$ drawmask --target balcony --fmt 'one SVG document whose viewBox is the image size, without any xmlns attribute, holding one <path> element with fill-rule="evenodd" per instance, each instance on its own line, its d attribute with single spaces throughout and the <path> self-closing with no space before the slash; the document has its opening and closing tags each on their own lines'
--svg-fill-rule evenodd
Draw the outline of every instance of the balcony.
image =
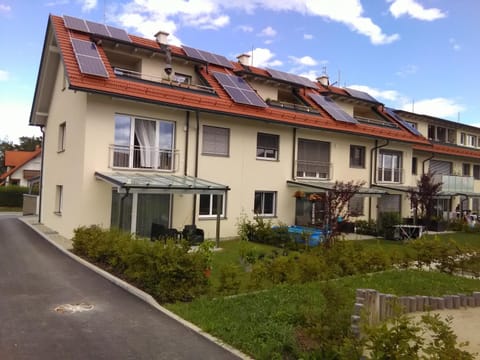
<svg viewBox="0 0 480 360">
<path fill-rule="evenodd" d="M 118 145 L 109 145 L 109 168 L 145 170 L 175 171 L 177 169 L 178 155 L 178 150 L 167 150 L 156 147 L 126 146 Z"/>
<path fill-rule="evenodd" d="M 377 182 L 380 183 L 386 183 L 399 184 L 404 182 L 403 176 L 404 172 L 403 169 L 397 168 L 386 168 L 378 167 L 377 170 Z"/>
<path fill-rule="evenodd" d="M 332 178 L 332 164 L 326 162 L 316 161 L 296 160 L 296 176 L 300 178 L 311 178 L 324 180 L 328 180 Z"/>
<path fill-rule="evenodd" d="M 471 176 L 465 176 L 449 175 L 437 174 L 433 176 L 434 183 L 442 182 L 442 192 L 467 193 L 474 192 L 474 178 Z"/>
</svg>

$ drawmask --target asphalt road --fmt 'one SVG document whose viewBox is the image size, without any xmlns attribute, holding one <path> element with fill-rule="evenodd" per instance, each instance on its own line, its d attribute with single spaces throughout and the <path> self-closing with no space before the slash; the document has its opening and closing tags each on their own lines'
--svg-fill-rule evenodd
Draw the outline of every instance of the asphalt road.
<svg viewBox="0 0 480 360">
<path fill-rule="evenodd" d="M 149 305 L 66 256 L 13 216 L 0 215 L 0 360 L 21 359 L 69 359 L 170 359 L 238 359 L 237 357 L 154 309 Z M 94 309 L 81 312 L 55 311 L 58 306 L 83 303 Z"/>
</svg>

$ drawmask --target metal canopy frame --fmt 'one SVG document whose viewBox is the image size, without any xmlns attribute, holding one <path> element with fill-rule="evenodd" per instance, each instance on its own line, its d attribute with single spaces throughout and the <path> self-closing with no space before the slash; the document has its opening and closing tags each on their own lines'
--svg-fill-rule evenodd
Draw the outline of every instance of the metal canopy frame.
<svg viewBox="0 0 480 360">
<path fill-rule="evenodd" d="M 287 180 L 287 186 L 302 188 L 308 190 L 317 190 L 328 191 L 333 189 L 334 183 L 329 182 L 307 181 L 297 181 Z M 385 190 L 382 190 L 373 188 L 369 188 L 361 187 L 356 195 L 361 196 L 381 196 L 387 193 Z"/>
<path fill-rule="evenodd" d="M 183 194 L 210 194 L 223 195 L 226 200 L 226 193 L 231 189 L 227 186 L 195 177 L 153 173 L 127 173 L 115 172 L 109 173 L 95 172 L 95 177 L 116 187 L 118 192 L 126 194 L 133 193 L 144 193 Z M 217 210 L 216 223 L 216 246 L 219 247 L 220 229 L 220 224 L 221 214 Z M 221 198 L 217 196 L 217 209 L 221 209 Z"/>
</svg>

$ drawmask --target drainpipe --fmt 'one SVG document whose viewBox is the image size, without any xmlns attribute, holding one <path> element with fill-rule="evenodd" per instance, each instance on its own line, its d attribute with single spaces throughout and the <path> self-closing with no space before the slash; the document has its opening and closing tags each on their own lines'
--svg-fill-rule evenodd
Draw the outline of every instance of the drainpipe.
<svg viewBox="0 0 480 360">
<path fill-rule="evenodd" d="M 42 139 L 41 150 L 42 154 L 41 159 L 41 171 L 40 175 L 39 196 L 39 205 L 38 222 L 41 223 L 42 221 L 42 203 L 43 193 L 42 195 L 43 189 L 44 169 L 45 149 L 45 126 L 41 126 L 40 129 L 42 133 Z"/>
<path fill-rule="evenodd" d="M 198 109 L 196 112 L 195 110 L 196 126 L 196 142 L 195 157 L 195 161 L 194 176 L 198 178 L 198 173 L 199 151 L 199 147 L 200 125 L 200 121 Z M 192 219 L 192 224 L 195 225 L 196 221 L 197 196 L 195 194 L 194 196 L 193 202 Z"/>
<path fill-rule="evenodd" d="M 371 150 L 371 159 L 370 163 L 371 165 L 371 169 L 369 179 L 369 187 L 376 182 L 374 174 L 376 174 L 377 166 L 377 150 L 381 148 L 385 147 L 389 145 L 389 140 L 387 139 L 385 144 L 379 145 L 378 144 L 378 140 L 375 140 L 375 145 Z M 371 207 L 372 203 L 372 199 L 373 198 L 369 197 L 369 206 L 368 219 L 369 223 L 371 221 L 372 213 L 372 209 Z"/>
<path fill-rule="evenodd" d="M 425 164 L 428 160 L 429 161 L 435 157 L 435 155 L 433 152 L 432 155 L 428 158 L 422 161 L 422 175 L 426 174 L 425 173 Z"/>
<path fill-rule="evenodd" d="M 188 110 L 186 113 L 186 121 L 185 140 L 185 146 L 184 165 L 184 175 L 187 176 L 188 170 L 188 159 L 189 139 L 189 127 L 190 117 L 190 113 Z"/>
<path fill-rule="evenodd" d="M 292 179 L 293 181 L 296 177 L 295 167 L 296 157 L 296 144 L 297 132 L 297 128 L 294 127 L 293 130 L 293 138 L 292 157 Z"/>
</svg>

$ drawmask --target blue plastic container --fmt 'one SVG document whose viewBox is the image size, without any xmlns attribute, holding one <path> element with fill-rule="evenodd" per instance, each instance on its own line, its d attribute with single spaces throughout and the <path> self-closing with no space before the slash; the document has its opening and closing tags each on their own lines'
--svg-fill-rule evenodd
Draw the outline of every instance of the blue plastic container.
<svg viewBox="0 0 480 360">
<path fill-rule="evenodd" d="M 293 235 L 294 238 L 297 243 L 304 243 L 304 238 L 308 237 L 308 246 L 313 247 L 318 246 L 323 240 L 323 231 L 319 229 L 305 227 L 293 225 L 288 227 L 288 232 Z"/>
</svg>

